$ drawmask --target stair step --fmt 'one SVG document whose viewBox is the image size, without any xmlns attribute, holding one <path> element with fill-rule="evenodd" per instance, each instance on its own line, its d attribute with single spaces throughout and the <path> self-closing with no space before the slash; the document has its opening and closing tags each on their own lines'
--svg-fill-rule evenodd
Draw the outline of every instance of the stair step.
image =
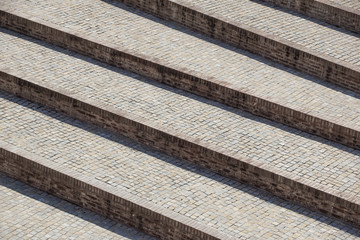
<svg viewBox="0 0 360 240">
<path fill-rule="evenodd" d="M 135 240 L 156 239 L 136 230 L 75 205 L 32 187 L 21 182 L 8 177 L 0 172 L 0 217 L 1 221 L 0 228 L 0 238 L 3 239 L 91 239 L 130 239 Z"/>
<path fill-rule="evenodd" d="M 324 24 L 318 21 L 315 21 L 282 9 L 275 8 L 257 1 L 251 0 L 245 0 L 241 1 L 235 0 L 227 0 L 223 1 L 211 0 L 180 0 L 188 5 L 195 6 L 199 9 L 203 9 L 207 13 L 215 14 L 232 20 L 240 24 L 243 24 L 255 29 L 278 37 L 297 44 L 303 48 L 308 48 L 324 55 L 327 55 L 356 66 L 360 66 L 360 40 L 359 35 L 343 31 L 339 31 L 330 25 Z"/>
<path fill-rule="evenodd" d="M 196 227 L 207 225 L 206 229 L 220 239 L 243 238 L 248 239 L 263 238 L 286 239 L 300 237 L 314 237 L 318 239 L 354 239 L 360 236 L 360 230 L 350 225 L 308 210 L 291 202 L 285 201 L 264 192 L 221 176 L 151 149 L 147 147 L 83 122 L 76 120 L 47 108 L 1 91 L 0 107 L 3 117 L 1 123 L 1 169 L 6 171 L 10 176 L 18 178 L 66 199 L 115 218 L 119 215 L 124 215 L 125 221 L 135 215 L 134 219 L 143 220 L 142 224 L 134 225 L 148 231 L 148 223 L 154 231 L 166 228 L 161 221 L 156 224 L 156 214 L 171 216 L 175 219 L 181 219 L 180 223 L 173 225 L 173 232 L 182 232 L 177 228 L 193 226 L 192 233 L 196 232 Z M 136 215 L 142 212 L 137 211 L 138 207 L 120 208 L 124 201 L 134 201 L 130 204 L 147 206 L 145 217 Z M 116 200 L 118 195 L 125 200 Z M 195 235 L 190 237 L 187 239 L 196 239 Z M 176 239 L 168 237 L 163 239 Z"/>
<path fill-rule="evenodd" d="M 159 15 L 165 14 L 164 18 L 174 17 L 176 21 L 189 21 L 183 24 L 194 28 L 214 37 L 219 38 L 236 46 L 264 56 L 272 60 L 300 70 L 354 91 L 360 92 L 360 58 L 355 50 L 360 48 L 360 41 L 358 37 L 343 33 L 315 24 L 313 31 L 323 33 L 325 40 L 318 42 L 314 41 L 313 33 L 295 42 L 295 36 L 301 36 L 309 32 L 309 25 L 314 24 L 310 21 L 300 26 L 305 26 L 304 32 L 292 34 L 296 26 L 292 26 L 291 31 L 281 32 L 284 36 L 277 36 L 254 27 L 248 26 L 224 16 L 218 14 L 214 15 L 211 11 L 214 6 L 210 5 L 208 10 L 206 6 L 213 3 L 219 5 L 219 1 L 205 1 L 202 8 L 202 1 L 196 2 L 198 11 L 186 6 L 182 13 L 183 5 L 175 5 L 165 0 L 163 8 L 148 11 L 154 11 Z M 156 53 L 157 47 L 147 34 L 153 34 L 156 42 L 163 48 L 168 46 L 167 51 L 172 50 L 168 43 L 162 43 L 159 38 L 166 41 L 169 35 L 165 32 L 159 34 L 156 29 L 147 28 L 148 24 L 141 21 L 134 25 L 134 17 L 129 14 L 124 14 L 124 6 L 113 2 L 95 0 L 83 2 L 68 0 L 65 7 L 61 2 L 50 9 L 48 4 L 42 5 L 34 1 L 24 1 L 24 4 L 13 4 L 12 0 L 2 6 L 3 10 L 21 13 L 28 12 L 31 16 L 36 16 L 45 22 L 51 23 L 78 31 L 90 36 L 105 40 L 111 39 L 114 44 L 126 44 L 131 48 L 142 47 L 145 52 L 152 48 Z M 183 59 L 190 49 L 182 49 L 178 58 Z M 141 5 L 137 2 L 129 1 L 130 3 L 148 9 L 148 4 Z M 241 9 L 234 8 L 237 14 L 245 11 Z M 189 55 L 193 58 L 202 54 L 198 49 L 198 54 Z M 303 19 L 297 18 L 292 21 L 297 24 Z M 285 13 L 280 11 L 271 15 L 277 16 Z M 157 4 L 152 2 L 152 7 L 161 7 Z M 226 13 L 230 11 L 225 4 L 224 3 Z M 277 23 L 282 25 L 276 29 L 285 28 L 282 23 Z M 347 55 L 351 56 L 347 60 L 342 58 Z M 286 18 L 294 18 L 290 13 Z M 216 6 L 220 12 L 222 6 Z M 272 22 L 266 18 L 263 22 Z M 265 15 L 260 12 L 256 16 Z M 80 9 L 81 13 L 73 12 Z M 255 21 L 257 25 L 262 21 Z M 288 35 L 290 40 L 284 39 Z M 140 37 L 145 32 L 146 36 Z M 269 7 L 270 12 L 274 10 Z M 90 12 L 95 11 L 96 15 Z M 264 6 L 259 4 L 259 8 Z M 137 19 L 142 19 L 140 15 Z M 129 24 L 123 23 L 125 20 Z M 272 29 L 274 27 L 264 27 Z M 323 44 L 327 48 L 322 48 Z M 186 44 L 181 46 L 185 48 Z"/>
<path fill-rule="evenodd" d="M 178 175 L 182 164 L 170 157 L 147 148 L 137 143 L 74 119 L 49 109 L 1 91 L 2 102 L 1 107 L 4 116 L 1 129 L 6 128 L 9 136 L 0 138 L 0 169 L 10 176 L 81 206 L 162 239 L 232 239 L 231 237 L 180 214 L 162 207 L 163 201 L 172 200 L 174 188 L 179 186 L 172 183 L 183 175 Z M 169 179 L 168 186 L 165 179 Z"/>
<path fill-rule="evenodd" d="M 132 43 L 124 41 L 131 45 L 137 44 L 135 49 L 130 45 L 131 49 L 119 47 L 120 42 L 116 45 L 100 40 L 103 36 L 89 39 L 86 34 L 79 35 L 81 31 L 75 31 L 55 25 L 49 27 L 43 24 L 39 24 L 28 19 L 5 13 L 6 22 L 14 29 L 71 49 L 120 67 L 125 68 L 143 75 L 191 92 L 250 112 L 257 115 L 262 116 L 354 148 L 360 149 L 360 131 L 358 118 L 359 108 L 359 95 L 322 82 L 303 74 L 287 69 L 260 58 L 248 54 L 217 42 L 211 42 L 211 39 L 199 39 L 192 33 L 180 28 L 178 31 L 165 25 L 158 24 L 125 10 L 120 15 L 128 16 L 120 23 L 129 25 L 129 29 L 125 29 L 124 36 L 129 36 L 133 33 Z M 146 38 L 156 37 L 147 45 L 137 41 L 136 35 L 140 32 L 146 33 L 150 29 L 157 34 L 149 32 Z M 140 20 L 135 25 L 145 27 L 133 32 L 133 20 Z M 167 58 L 171 61 L 158 60 Z M 32 17 L 22 14 L 26 17 L 33 19 Z M 158 34 L 164 37 L 158 39 Z M 346 109 L 343 103 L 348 103 Z M 207 64 L 203 64 L 205 58 Z M 184 57 L 188 60 L 183 62 Z"/>
<path fill-rule="evenodd" d="M 360 155 L 358 150 L 351 149 L 296 130 L 188 93 L 143 78 L 131 73 L 108 66 L 86 57 L 16 34 L 3 31 L 0 40 L 4 46 L 2 56 L 7 56 L 1 65 L 18 70 L 25 80 L 19 81 L 5 81 L 2 87 L 17 94 L 49 105 L 65 112 L 116 130 L 132 138 L 172 154 L 194 162 L 231 177 L 246 181 L 286 198 L 292 199 L 310 207 L 318 208 L 342 218 L 347 216 L 346 212 L 337 211 L 359 211 L 360 171 Z M 28 81 L 41 86 L 56 86 L 70 97 L 62 97 L 61 93 L 53 92 L 28 85 Z M 3 136 L 7 137 L 7 131 L 23 135 L 17 128 L 3 127 Z M 70 99 L 79 97 L 91 103 L 86 104 Z M 345 205 L 343 210 L 333 209 L 333 204 Z M 330 205 L 323 204 L 330 200 Z"/>
<path fill-rule="evenodd" d="M 0 172 L 32 186 L 157 238 L 172 240 L 243 239 L 336 238 L 353 239 L 360 238 L 360 129 L 359 125 L 360 89 L 359 35 L 257 0 L 245 0 L 243 4 L 233 0 L 218 1 L 162 0 L 67 0 L 48 3 L 28 0 L 6 1 L 0 5 L 0 26 L 10 30 L 0 29 L 0 135 Z M 360 15 L 344 6 L 327 8 L 335 22 L 347 14 L 346 23 L 353 24 Z M 324 1 L 318 7 L 322 12 L 328 3 Z"/>
<path fill-rule="evenodd" d="M 352 9 L 360 11 L 360 2 L 356 0 L 325 0 L 327 1 L 337 5 L 346 7 Z"/>
<path fill-rule="evenodd" d="M 304 14 L 311 17 L 348 30 L 356 33 L 360 33 L 360 2 L 357 0 L 316 0 L 311 1 L 305 0 L 289 0 L 285 1 L 279 0 L 258 0 L 261 1 L 273 4 L 277 6 L 281 7 Z"/>
<path fill-rule="evenodd" d="M 332 26 L 319 21 L 315 22 L 311 19 L 306 19 L 299 15 L 279 9 L 275 9 L 271 6 L 256 1 L 250 0 L 240 2 L 235 0 L 220 1 L 165 0 L 160 2 L 156 0 L 145 1 L 117 0 L 168 20 L 174 21 L 235 46 L 266 57 L 272 60 L 294 68 L 349 89 L 359 92 L 360 66 L 358 51 L 352 51 L 355 49 L 360 50 L 360 40 L 358 34 L 353 34 L 349 32 L 340 31 Z M 352 30 L 356 29 L 360 31 L 359 26 L 360 14 L 346 12 L 344 21 L 351 22 Z M 285 25 L 282 21 L 287 20 Z"/>
</svg>

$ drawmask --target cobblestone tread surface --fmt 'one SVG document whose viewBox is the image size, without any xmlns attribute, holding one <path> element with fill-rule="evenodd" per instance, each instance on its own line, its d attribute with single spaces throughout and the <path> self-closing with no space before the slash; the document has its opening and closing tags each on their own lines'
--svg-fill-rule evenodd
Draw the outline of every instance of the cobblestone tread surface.
<svg viewBox="0 0 360 240">
<path fill-rule="evenodd" d="M 230 19 L 249 26 L 267 33 L 275 35 L 300 45 L 347 62 L 360 66 L 360 36 L 343 30 L 339 31 L 336 27 L 289 11 L 282 8 L 278 8 L 271 5 L 262 3 L 255 0 L 225 0 L 221 1 L 215 0 L 181 0 L 205 9 L 211 12 L 230 18 Z"/>
<path fill-rule="evenodd" d="M 236 88 L 246 91 L 254 95 L 310 114 L 334 122 L 338 122 L 346 126 L 360 130 L 360 95 L 347 91 L 293 70 L 281 66 L 264 59 L 194 33 L 184 28 L 163 21 L 139 11 L 132 10 L 119 3 L 114 3 L 98 0 L 54 0 L 50 2 L 46 1 L 5 0 L 2 4 L 26 13 L 34 15 L 47 21 L 99 39 L 110 42 L 122 47 L 128 48 L 148 56 L 152 56 L 162 60 L 170 66 L 178 69 L 185 68 L 193 71 L 200 76 L 204 75 L 229 83 Z M 352 52 L 360 54 L 360 50 L 356 51 L 357 47 L 352 47 Z M 327 37 L 328 41 L 333 41 L 335 34 Z M 347 47 L 351 45 L 342 42 L 342 46 Z M 356 59 L 360 61 L 360 56 Z"/>
<path fill-rule="evenodd" d="M 294 175 L 358 197 L 360 193 L 360 151 L 354 150 L 293 129 L 211 101 L 139 77 L 134 74 L 108 67 L 92 60 L 55 47 L 51 48 L 16 37 L 3 32 L 0 36 L 0 65 L 15 69 L 22 73 L 26 73 L 29 79 L 36 78 L 83 95 L 89 98 L 138 115 L 169 128 L 179 131 L 186 135 L 195 137 L 214 146 L 219 147 L 230 154 L 239 152 L 245 156 L 284 170 Z M 5 137 L 7 129 L 4 125 L 3 133 Z M 332 96 L 338 100 L 340 96 Z"/>
<path fill-rule="evenodd" d="M 356 10 L 360 11 L 360 1 L 356 0 L 326 0 L 328 1 L 332 3 L 333 3 L 343 6 Z"/>
<path fill-rule="evenodd" d="M 17 239 L 21 240 L 28 239 L 58 239 L 75 240 L 79 239 L 94 240 L 105 239 L 103 240 L 118 239 L 145 240 L 156 239 L 142 233 L 82 208 L 68 202 L 60 199 L 8 177 L 0 172 L 0 217 L 1 221 L 0 226 L 0 238 L 3 239 L 13 240 Z"/>
<path fill-rule="evenodd" d="M 2 118 L 0 124 L 0 139 L 16 146 L 70 168 L 87 176 L 95 178 L 108 184 L 130 192 L 140 197 L 218 229 L 234 236 L 243 236 L 247 239 L 284 239 L 295 238 L 304 239 L 308 238 L 325 239 L 355 239 L 360 237 L 360 230 L 344 223 L 321 215 L 248 186 L 241 184 L 185 162 L 155 151 L 127 139 L 116 136 L 103 130 L 76 120 L 28 101 L 0 91 L 0 106 Z M 27 207 L 21 208 L 21 200 L 12 203 L 18 205 L 12 211 L 39 212 L 44 215 L 47 212 L 41 206 L 28 209 Z M 14 218 L 16 215 L 7 211 L 10 206 L 5 205 L 1 213 Z M 1 191 L 2 198 L 7 199 L 9 190 Z M 19 222 L 14 225 L 20 229 L 25 222 Z M 11 200 L 5 200 L 1 203 L 5 203 Z"/>
<path fill-rule="evenodd" d="M 221 1 L 215 0 L 182 0 L 182 1 L 214 13 L 218 14 L 267 33 L 272 34 L 341 60 L 360 66 L 360 36 L 349 32 L 340 31 L 334 26 L 299 15 L 293 12 L 252 0 L 225 0 Z M 5 0 L 6 4 L 10 3 L 15 6 L 19 7 L 22 11 L 35 10 L 36 14 L 51 11 L 44 18 L 53 22 L 57 21 L 62 22 L 66 25 L 83 25 L 83 28 L 88 28 L 80 22 L 78 17 L 84 18 L 83 22 L 93 22 L 93 29 L 99 33 L 105 31 L 109 31 L 116 36 L 119 30 L 113 31 L 117 28 L 122 28 L 125 24 L 112 23 L 108 25 L 103 25 L 104 21 L 110 21 L 113 17 L 103 18 L 101 11 L 106 14 L 106 9 L 98 4 L 101 0 L 83 1 L 68 0 L 64 1 L 57 0 L 55 5 L 61 4 L 53 8 L 55 4 L 47 3 L 40 3 L 34 0 Z M 53 18 L 53 14 L 62 16 L 63 20 Z M 355 5 L 355 7 L 360 4 L 353 1 L 345 3 Z M 98 9 L 100 16 L 94 14 Z M 138 39 L 147 39 L 146 35 Z M 133 29 L 138 29 L 138 26 L 133 25 Z M 64 16 L 71 19 L 64 19 Z M 146 28 L 147 24 L 142 26 Z M 77 9 L 82 12 L 80 14 Z"/>
</svg>

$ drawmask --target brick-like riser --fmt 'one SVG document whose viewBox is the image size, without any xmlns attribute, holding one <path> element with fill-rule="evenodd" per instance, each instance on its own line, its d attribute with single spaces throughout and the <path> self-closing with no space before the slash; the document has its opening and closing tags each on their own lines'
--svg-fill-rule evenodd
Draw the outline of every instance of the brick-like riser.
<svg viewBox="0 0 360 240">
<path fill-rule="evenodd" d="M 293 201 L 310 208 L 358 225 L 360 221 L 360 203 L 352 197 L 320 186 L 301 179 L 296 179 L 290 174 L 278 169 L 266 166 L 258 162 L 247 159 L 242 156 L 230 156 L 215 147 L 191 138 L 184 136 L 180 133 L 170 130 L 139 117 L 135 117 L 128 113 L 116 110 L 109 106 L 90 101 L 85 98 L 53 86 L 26 81 L 25 76 L 21 78 L 2 72 L 0 76 L 2 89 L 35 102 L 42 104 L 79 119 L 84 120 L 126 136 L 137 141 L 160 150 L 166 153 L 195 163 L 225 176 L 244 182 L 272 193 L 277 196 Z"/>
<path fill-rule="evenodd" d="M 238 23 L 222 16 L 211 13 L 203 9 L 188 4 L 180 0 L 116 0 L 118 1 L 146 12 L 166 20 L 170 20 L 195 30 L 231 45 L 260 55 L 271 60 L 293 68 L 348 89 L 360 93 L 360 68 L 351 64 L 312 50 L 291 42 L 287 40 L 277 37 Z"/>
<path fill-rule="evenodd" d="M 301 13 L 328 23 L 345 29 L 356 33 L 360 33 L 360 12 L 345 6 L 337 5 L 325 0 L 258 0 L 266 2 Z"/>
<path fill-rule="evenodd" d="M 168 240 L 203 239 L 211 240 L 220 239 L 231 239 L 233 238 L 221 233 L 211 228 L 198 223 L 190 219 L 141 199 L 131 194 L 116 189 L 101 182 L 84 176 L 80 174 L 27 152 L 16 147 L 7 144 L 0 141 L 0 171 L 13 178 L 17 179 L 42 190 L 95 212 L 159 238 Z"/>
<path fill-rule="evenodd" d="M 117 47 L 107 43 L 98 42 L 102 40 L 95 40 L 70 31 L 55 27 L 50 24 L 43 24 L 40 20 L 32 21 L 30 17 L 21 17 L 4 11 L 0 11 L 1 22 L 2 26 L 60 46 L 80 53 L 115 66 L 120 67 L 180 89 L 247 111 L 253 114 L 273 120 L 312 134 L 355 148 L 360 149 L 360 132 L 337 123 L 331 122 L 318 117 L 307 114 L 255 96 L 228 86 L 219 80 L 211 78 L 208 81 L 206 76 L 200 78 L 193 75 L 185 69 L 178 70 L 173 68 L 168 67 L 160 61 L 147 56 L 143 56 L 126 49 L 118 49 Z"/>
</svg>

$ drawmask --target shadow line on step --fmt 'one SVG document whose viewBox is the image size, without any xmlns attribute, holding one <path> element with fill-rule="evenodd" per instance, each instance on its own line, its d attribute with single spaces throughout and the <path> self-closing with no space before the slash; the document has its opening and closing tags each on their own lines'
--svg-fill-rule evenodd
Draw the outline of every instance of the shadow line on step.
<svg viewBox="0 0 360 240">
<path fill-rule="evenodd" d="M 85 209 L 67 201 L 59 198 L 27 185 L 17 180 L 11 178 L 1 173 L 0 174 L 0 186 L 10 189 L 27 197 L 45 204 L 49 206 L 72 215 L 78 218 L 112 232 L 119 235 L 118 237 L 124 237 L 128 239 L 137 240 L 144 239 L 145 234 L 134 230 L 124 225 L 86 209 Z M 72 226 L 69 225 L 64 229 L 63 227 L 61 231 L 72 230 Z M 29 216 L 28 220 L 31 221 L 31 219 L 38 219 L 35 212 L 35 215 Z M 35 221 L 40 221 L 43 223 L 51 219 L 41 220 L 40 219 Z M 59 228 L 62 224 L 55 220 Z M 147 236 L 149 240 L 154 238 Z M 21 222 L 22 225 L 26 224 L 26 222 Z M 51 235 L 51 230 L 47 235 Z M 33 237 L 34 238 L 38 237 L 35 234 Z M 31 212 L 27 211 L 29 212 L 24 214 L 30 214 Z M 86 236 L 90 237 L 91 233 Z M 17 203 L 21 206 L 22 203 Z M 6 209 L 2 209 L 3 212 Z M 78 229 L 79 226 L 75 227 Z M 75 235 L 79 237 L 81 236 Z"/>
<path fill-rule="evenodd" d="M 253 115 L 245 111 L 237 109 L 215 101 L 181 90 L 144 77 L 137 75 L 139 74 L 134 73 L 100 62 L 89 57 L 84 56 L 80 54 L 50 44 L 30 37 L 26 36 L 7 30 L 0 28 L 0 32 L 12 35 L 26 40 L 47 48 L 58 52 L 87 62 L 128 77 L 134 78 L 145 83 L 145 84 L 149 84 L 157 88 L 170 92 L 174 94 L 180 95 L 210 106 L 215 107 L 248 119 L 280 129 L 289 133 L 290 134 L 297 135 L 307 139 L 331 146 L 341 150 L 352 154 L 356 157 L 360 157 L 360 151 L 343 145 L 302 131 L 285 125 L 268 119 Z M 120 108 L 122 107 L 116 106 L 112 106 L 115 107 Z M 77 81 L 74 78 L 73 81 Z"/>
<path fill-rule="evenodd" d="M 344 29 L 331 24 L 314 18 L 301 13 L 299 13 L 294 10 L 289 9 L 277 6 L 270 3 L 257 0 L 248 0 L 267 7 L 281 11 L 294 16 L 297 17 L 305 19 L 317 24 L 328 28 L 339 32 L 347 35 L 355 37 L 360 38 L 360 34 L 347 30 Z"/>
<path fill-rule="evenodd" d="M 338 86 L 332 83 L 327 82 L 316 77 L 303 73 L 299 71 L 267 59 L 261 56 L 236 47 L 230 45 L 219 40 L 214 39 L 205 35 L 201 33 L 181 25 L 181 24 L 171 21 L 166 21 L 150 14 L 143 12 L 142 11 L 128 6 L 115 0 L 100 0 L 106 3 L 137 15 L 141 17 L 175 30 L 192 36 L 220 47 L 234 52 L 238 54 L 243 55 L 252 59 L 258 61 L 271 67 L 286 72 L 295 76 L 300 77 L 306 80 L 323 86 L 332 90 L 337 91 L 355 98 L 360 99 L 360 94 L 354 92 Z"/>
<path fill-rule="evenodd" d="M 346 224 L 338 220 L 310 210 L 290 201 L 283 200 L 268 193 L 250 186 L 222 176 L 208 170 L 186 161 L 173 157 L 152 149 L 150 147 L 137 143 L 132 140 L 105 130 L 95 126 L 69 117 L 52 109 L 35 104 L 30 105 L 25 101 L 20 98 L 10 94 L 6 94 L 0 90 L 0 97 L 45 115 L 49 116 L 62 122 L 99 136 L 114 142 L 158 159 L 162 162 L 165 162 L 174 166 L 194 173 L 221 183 L 262 200 L 267 203 L 276 205 L 305 216 L 314 219 L 323 223 L 347 232 L 352 235 L 360 237 L 360 231 L 348 224 Z M 178 189 L 189 184 L 185 182 L 184 184 L 179 184 Z M 72 146 L 71 142 L 67 143 Z M 142 162 L 142 164 L 146 164 L 146 162 Z"/>
</svg>

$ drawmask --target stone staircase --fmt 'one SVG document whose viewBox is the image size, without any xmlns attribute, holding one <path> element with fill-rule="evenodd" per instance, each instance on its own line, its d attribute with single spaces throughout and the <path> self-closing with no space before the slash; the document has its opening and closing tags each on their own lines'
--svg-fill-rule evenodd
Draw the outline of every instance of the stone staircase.
<svg viewBox="0 0 360 240">
<path fill-rule="evenodd" d="M 16 180 L 10 178 L 0 173 L 1 216 L 7 217 L 1 218 L 2 222 L 0 227 L 1 231 L 0 236 L 4 239 L 150 239 L 155 239 L 144 234 L 132 228 L 130 228 L 80 207 L 36 189 Z"/>
<path fill-rule="evenodd" d="M 275 239 L 284 238 L 355 239 L 360 237 L 360 38 L 356 23 L 359 9 L 355 6 L 350 12 L 347 3 L 325 2 L 344 14 L 355 14 L 355 21 L 327 20 L 321 15 L 318 20 L 290 11 L 295 10 L 313 17 L 320 5 L 305 5 L 308 1 L 294 1 L 296 6 L 279 1 L 202 1 L 130 0 L 118 1 L 98 0 L 6 1 L 0 3 L 0 96 L 1 115 L 0 130 L 1 171 L 13 178 L 109 218 L 161 239 Z M 134 230 L 131 239 L 148 238 Z M 9 231 L 2 231 L 5 239 L 11 236 Z M 290 9 L 275 7 L 265 2 L 270 2 Z M 5 182 L 15 182 L 1 174 Z M 6 222 L 4 229 L 15 228 Z M 3 197 L 5 207 L 11 204 Z M 14 211 L 10 206 L 6 217 Z M 5 183 L 4 192 L 10 191 Z M 348 29 L 343 30 L 328 23 Z M 52 231 L 47 236 L 56 236 Z"/>
</svg>

